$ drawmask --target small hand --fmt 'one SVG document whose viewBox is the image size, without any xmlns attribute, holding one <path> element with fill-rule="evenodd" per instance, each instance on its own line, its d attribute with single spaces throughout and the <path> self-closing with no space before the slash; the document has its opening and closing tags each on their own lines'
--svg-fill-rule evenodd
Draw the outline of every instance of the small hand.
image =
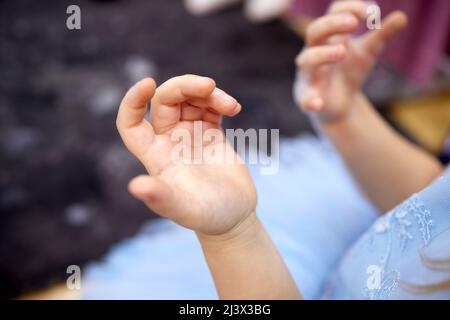
<svg viewBox="0 0 450 320">
<path fill-rule="evenodd" d="M 256 205 L 256 191 L 244 163 L 228 163 L 221 153 L 213 153 L 213 163 L 190 164 L 173 160 L 173 150 L 180 142 L 173 139 L 173 133 L 179 130 L 184 130 L 194 136 L 195 125 L 200 124 L 203 131 L 214 129 L 221 134 L 213 141 L 203 141 L 203 147 L 213 144 L 219 149 L 223 149 L 236 156 L 233 149 L 227 143 L 220 124 L 222 115 L 233 116 L 240 112 L 241 106 L 235 99 L 216 87 L 213 79 L 191 75 L 185 75 L 168 80 L 157 89 L 153 79 L 145 79 L 139 82 L 128 91 L 120 106 L 117 119 L 117 127 L 126 146 L 142 163 L 150 174 L 133 179 L 129 185 L 130 192 L 157 213 L 199 233 L 209 235 L 225 234 L 254 214 Z M 151 99 L 151 123 L 144 118 L 147 111 L 147 104 Z"/>
<path fill-rule="evenodd" d="M 296 62 L 299 69 L 295 91 L 300 107 L 307 112 L 317 112 L 322 121 L 332 121 L 344 118 L 351 112 L 353 101 L 361 89 L 383 48 L 404 29 L 407 24 L 407 19 L 404 13 L 398 11 L 390 13 L 382 22 L 382 28 L 367 32 L 359 37 L 351 37 L 351 33 L 357 29 L 359 22 L 366 19 L 366 10 L 370 3 L 354 0 L 347 1 L 336 1 L 330 7 L 328 13 L 312 22 L 307 29 L 306 42 L 306 47 L 297 58 Z"/>
</svg>

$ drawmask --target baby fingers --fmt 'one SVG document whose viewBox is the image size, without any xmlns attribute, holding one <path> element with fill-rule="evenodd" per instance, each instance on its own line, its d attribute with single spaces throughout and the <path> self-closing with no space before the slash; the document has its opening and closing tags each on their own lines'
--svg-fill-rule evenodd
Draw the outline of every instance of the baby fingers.
<svg viewBox="0 0 450 320">
<path fill-rule="evenodd" d="M 117 128 L 120 132 L 133 127 L 141 123 L 147 110 L 147 105 L 153 96 L 155 92 L 156 85 L 153 79 L 145 78 L 137 83 L 131 88 L 127 92 L 120 105 L 116 121 Z"/>
<path fill-rule="evenodd" d="M 314 46 L 323 43 L 330 37 L 341 34 L 349 34 L 355 31 L 358 25 L 358 18 L 354 15 L 350 13 L 338 13 L 334 14 L 330 14 L 319 18 L 313 21 L 309 26 L 306 33 L 306 42 L 308 46 Z"/>
<path fill-rule="evenodd" d="M 240 112 L 241 107 L 237 100 L 232 97 L 222 90 L 217 87 L 210 96 L 204 99 L 195 98 L 188 100 L 189 104 L 195 106 L 199 108 L 208 108 L 212 111 L 222 115 L 233 116 Z"/>
<path fill-rule="evenodd" d="M 323 100 L 319 94 L 315 89 L 309 87 L 304 90 L 300 96 L 300 100 L 299 103 L 303 110 L 307 112 L 317 112 L 321 110 L 323 106 Z"/>
<path fill-rule="evenodd" d="M 186 75 L 170 79 L 158 88 L 152 101 L 151 118 L 152 123 L 157 133 L 163 132 L 172 127 L 182 120 L 202 120 L 206 111 L 223 115 L 233 116 L 240 111 L 240 106 L 235 99 L 216 87 L 215 81 L 209 78 L 192 75 Z M 215 122 L 217 122 L 219 117 L 214 116 Z"/>
<path fill-rule="evenodd" d="M 324 64 L 338 62 L 342 60 L 345 56 L 346 50 L 345 46 L 341 44 L 336 45 L 328 45 L 318 46 L 307 48 L 300 53 L 296 60 L 297 67 L 301 69 L 311 69 L 320 66 Z"/>
<path fill-rule="evenodd" d="M 154 139 L 154 131 L 151 125 L 144 118 L 147 111 L 147 106 L 154 94 L 156 85 L 153 79 L 147 78 L 140 81 L 131 88 L 127 92 L 120 105 L 116 121 L 117 128 L 122 139 L 129 150 L 137 157 L 141 160 L 147 149 L 152 143 Z"/>
<path fill-rule="evenodd" d="M 361 20 L 366 19 L 367 15 L 367 10 L 368 6 L 373 5 L 373 2 L 369 2 L 358 0 L 348 0 L 344 1 L 337 1 L 333 2 L 328 11 L 329 14 L 342 13 L 349 13 L 349 12 L 360 18 Z"/>
<path fill-rule="evenodd" d="M 181 113 L 181 109 L 180 105 L 184 102 L 192 98 L 204 98 L 209 96 L 215 90 L 215 81 L 209 78 L 192 75 L 185 75 L 172 78 L 167 81 L 157 88 L 152 102 L 151 113 L 151 121 L 156 133 L 159 133 L 169 129 L 180 121 Z"/>
</svg>

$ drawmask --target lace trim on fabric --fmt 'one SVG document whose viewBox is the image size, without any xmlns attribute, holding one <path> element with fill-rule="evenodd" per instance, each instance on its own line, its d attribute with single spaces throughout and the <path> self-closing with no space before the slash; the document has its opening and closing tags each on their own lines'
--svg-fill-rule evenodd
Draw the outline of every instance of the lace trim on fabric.
<svg viewBox="0 0 450 320">
<path fill-rule="evenodd" d="M 424 244 L 426 245 L 430 242 L 432 235 L 433 222 L 431 212 L 420 199 L 418 195 L 413 196 L 384 217 L 378 220 L 372 229 L 370 243 L 373 244 L 375 237 L 386 234 L 387 238 L 386 246 L 384 252 L 378 260 L 381 276 L 380 286 L 375 289 L 364 288 L 364 294 L 366 298 L 371 300 L 382 299 L 388 299 L 397 288 L 399 284 L 400 276 L 400 271 L 393 269 L 388 269 L 388 265 L 394 242 L 393 236 L 398 239 L 401 251 L 403 252 L 408 244 L 414 237 L 411 228 L 415 222 L 418 226 Z"/>
</svg>

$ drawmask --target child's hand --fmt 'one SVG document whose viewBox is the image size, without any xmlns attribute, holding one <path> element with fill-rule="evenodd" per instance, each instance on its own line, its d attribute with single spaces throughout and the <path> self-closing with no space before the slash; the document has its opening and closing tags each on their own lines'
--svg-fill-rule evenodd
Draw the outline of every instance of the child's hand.
<svg viewBox="0 0 450 320">
<path fill-rule="evenodd" d="M 139 82 L 130 89 L 122 101 L 117 118 L 117 127 L 122 138 L 127 147 L 143 164 L 151 176 L 140 176 L 130 181 L 129 190 L 134 196 L 147 204 L 153 211 L 201 234 L 216 235 L 225 234 L 254 214 L 256 205 L 256 192 L 252 181 L 244 164 L 227 164 L 220 154 L 216 155 L 215 164 L 186 164 L 174 161 L 172 154 L 173 149 L 178 142 L 172 141 L 171 134 L 178 129 L 186 129 L 193 135 L 195 121 L 200 121 L 204 131 L 211 128 L 220 129 L 220 136 L 218 140 L 211 142 L 230 151 L 234 155 L 234 151 L 227 143 L 220 125 L 222 115 L 233 116 L 240 112 L 241 106 L 235 99 L 216 87 L 213 79 L 190 75 L 172 78 L 155 90 L 155 82 L 151 79 L 145 79 Z M 144 118 L 147 110 L 147 104 L 151 99 L 151 123 Z"/>
<path fill-rule="evenodd" d="M 357 29 L 359 22 L 365 21 L 367 16 L 366 11 L 369 3 L 361 1 L 350 0 L 348 1 L 337 1 L 330 6 L 328 13 L 312 22 L 307 29 L 306 42 L 306 48 L 301 52 L 296 61 L 300 70 L 294 91 L 299 103 L 303 110 L 309 112 L 318 112 L 319 118 L 323 121 L 332 121 L 344 118 L 350 113 L 355 98 L 359 92 L 380 53 L 387 43 L 393 39 L 407 25 L 407 19 L 404 13 L 397 11 L 390 14 L 382 21 L 382 29 L 370 31 L 359 37 L 350 37 L 351 33 Z"/>
</svg>

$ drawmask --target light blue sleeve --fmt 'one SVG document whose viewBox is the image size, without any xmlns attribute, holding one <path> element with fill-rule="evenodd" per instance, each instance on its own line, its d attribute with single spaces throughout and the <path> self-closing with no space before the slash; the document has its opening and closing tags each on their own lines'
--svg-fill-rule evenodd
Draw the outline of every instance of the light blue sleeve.
<svg viewBox="0 0 450 320">
<path fill-rule="evenodd" d="M 336 299 L 450 299 L 450 288 L 443 290 L 431 292 L 422 289 L 426 286 L 442 283 L 450 278 L 450 169 L 445 174 L 424 190 L 413 196 L 387 214 L 379 218 L 345 255 L 333 282 L 326 294 L 325 298 Z"/>
</svg>

